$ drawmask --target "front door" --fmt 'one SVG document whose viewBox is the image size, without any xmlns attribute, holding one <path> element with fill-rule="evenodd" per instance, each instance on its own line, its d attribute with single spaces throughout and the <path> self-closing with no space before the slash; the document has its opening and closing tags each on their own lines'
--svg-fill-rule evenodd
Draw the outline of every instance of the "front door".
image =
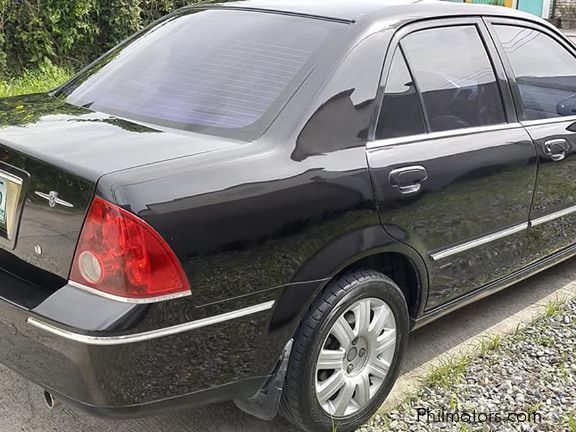
<svg viewBox="0 0 576 432">
<path fill-rule="evenodd" d="M 375 140 L 368 145 L 368 158 L 382 223 L 389 234 L 413 247 L 426 260 L 429 271 L 430 287 L 427 305 L 428 310 L 491 282 L 511 272 L 523 260 L 529 214 L 536 174 L 536 153 L 528 133 L 516 120 L 509 88 L 505 84 L 504 71 L 501 64 L 490 59 L 496 53 L 483 21 L 474 19 L 457 19 L 423 24 L 403 30 L 396 38 L 387 62 L 381 111 L 375 133 Z"/>
<path fill-rule="evenodd" d="M 529 260 L 535 261 L 576 243 L 576 52 L 571 44 L 555 32 L 543 26 L 510 20 L 492 20 L 494 37 L 498 42 L 512 82 L 521 120 L 533 139 L 539 155 L 539 169 L 531 217 L 531 227 L 529 233 Z"/>
</svg>

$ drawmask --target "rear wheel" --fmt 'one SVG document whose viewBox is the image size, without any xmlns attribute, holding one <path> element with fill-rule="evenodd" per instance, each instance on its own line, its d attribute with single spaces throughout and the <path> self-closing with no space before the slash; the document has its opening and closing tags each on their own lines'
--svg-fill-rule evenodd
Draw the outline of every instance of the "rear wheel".
<svg viewBox="0 0 576 432">
<path fill-rule="evenodd" d="M 282 409 L 284 416 L 303 429 L 311 432 L 336 430 L 344 432 L 354 430 L 363 424 L 379 407 L 389 393 L 399 373 L 406 349 L 409 326 L 407 305 L 402 293 L 396 284 L 388 277 L 372 270 L 361 270 L 343 276 L 330 284 L 316 301 L 301 325 L 295 337 L 282 400 Z"/>
</svg>

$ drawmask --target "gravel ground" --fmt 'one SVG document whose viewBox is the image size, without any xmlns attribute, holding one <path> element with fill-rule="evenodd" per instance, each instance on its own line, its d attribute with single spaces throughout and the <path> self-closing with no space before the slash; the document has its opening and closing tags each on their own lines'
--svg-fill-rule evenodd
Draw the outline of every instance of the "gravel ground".
<svg viewBox="0 0 576 432">
<path fill-rule="evenodd" d="M 576 299 L 565 303 L 551 304 L 544 315 L 529 325 L 504 339 L 496 338 L 487 341 L 478 347 L 477 355 L 453 360 L 434 370 L 427 379 L 425 387 L 395 410 L 385 415 L 377 416 L 358 432 L 397 431 L 529 431 L 576 432 Z"/>
</svg>

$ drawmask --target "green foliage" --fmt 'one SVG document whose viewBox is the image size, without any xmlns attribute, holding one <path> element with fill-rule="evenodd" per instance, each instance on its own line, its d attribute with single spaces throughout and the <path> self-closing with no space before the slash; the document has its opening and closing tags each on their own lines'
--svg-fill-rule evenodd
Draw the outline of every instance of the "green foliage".
<svg viewBox="0 0 576 432">
<path fill-rule="evenodd" d="M 200 1 L 198 0 L 140 0 L 141 13 L 140 15 L 142 22 L 148 24 L 158 19 L 172 11 L 193 3 L 197 3 Z"/>
<path fill-rule="evenodd" d="M 169 12 L 200 0 L 12 0 L 0 0 L 0 75 L 15 75 L 26 69 L 35 69 L 55 65 L 76 69 L 97 57 L 139 29 Z"/>
<path fill-rule="evenodd" d="M 570 414 L 568 418 L 568 423 L 569 431 L 572 432 L 576 432 L 576 418 L 574 415 Z"/>
<path fill-rule="evenodd" d="M 43 92 L 51 90 L 62 84 L 71 77 L 71 71 L 64 69 L 54 66 L 44 66 L 37 70 L 24 72 L 22 75 L 5 80 L 0 80 L 0 98 L 3 98 L 17 95 Z"/>
<path fill-rule="evenodd" d="M 3 71 L 7 70 L 6 69 L 6 62 L 5 43 L 5 39 L 3 34 L 0 30 L 0 76 L 3 75 Z"/>
</svg>

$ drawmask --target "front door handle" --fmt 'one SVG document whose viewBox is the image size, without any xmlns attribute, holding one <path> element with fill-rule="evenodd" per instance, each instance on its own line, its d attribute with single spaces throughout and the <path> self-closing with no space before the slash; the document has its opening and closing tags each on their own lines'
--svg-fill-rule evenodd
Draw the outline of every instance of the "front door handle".
<svg viewBox="0 0 576 432">
<path fill-rule="evenodd" d="M 544 147 L 545 153 L 552 161 L 560 161 L 565 159 L 567 153 L 570 147 L 568 141 L 564 139 L 554 139 L 544 143 Z"/>
<path fill-rule="evenodd" d="M 389 177 L 391 185 L 397 187 L 402 194 L 413 194 L 419 192 L 422 186 L 422 182 L 428 179 L 428 174 L 425 168 L 421 166 L 411 166 L 407 167 L 399 168 L 390 172 L 390 177 Z"/>
</svg>

